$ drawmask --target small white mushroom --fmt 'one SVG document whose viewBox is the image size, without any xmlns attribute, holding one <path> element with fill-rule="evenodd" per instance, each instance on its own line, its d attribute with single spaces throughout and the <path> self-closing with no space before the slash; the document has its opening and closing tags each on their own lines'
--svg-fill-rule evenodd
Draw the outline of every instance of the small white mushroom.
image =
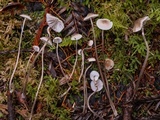
<svg viewBox="0 0 160 120">
<path fill-rule="evenodd" d="M 33 49 L 35 52 L 39 52 L 40 50 L 39 46 L 35 45 L 33 45 Z"/>
<path fill-rule="evenodd" d="M 78 51 L 78 55 L 82 55 L 82 49 L 79 49 Z"/>
<path fill-rule="evenodd" d="M 89 18 L 93 18 L 98 17 L 98 14 L 90 13 L 82 20 L 86 21 L 91 19 Z"/>
<path fill-rule="evenodd" d="M 58 49 L 59 43 L 63 42 L 61 41 L 63 40 L 59 37 L 55 37 L 53 40 L 54 43 L 56 43 L 56 53 L 58 62 L 62 73 L 65 78 L 66 74 L 65 74 L 63 69 L 62 66 L 59 56 Z"/>
<path fill-rule="evenodd" d="M 134 31 L 132 32 L 137 32 L 141 30 L 143 26 L 143 24 L 147 21 L 151 19 L 147 16 L 137 19 L 134 23 L 134 26 L 132 30 Z"/>
<path fill-rule="evenodd" d="M 32 20 L 31 17 L 25 14 L 21 14 L 20 16 L 29 20 Z"/>
<path fill-rule="evenodd" d="M 93 70 L 94 71 L 91 71 L 90 75 L 90 79 L 94 81 L 97 81 L 98 80 L 100 75 L 99 74 L 98 72 Z"/>
<path fill-rule="evenodd" d="M 59 33 L 60 32 L 64 29 L 64 23 L 58 18 L 48 13 L 46 15 L 46 21 L 49 27 L 54 30 L 54 31 Z"/>
<path fill-rule="evenodd" d="M 45 43 L 47 43 L 47 44 L 52 46 L 52 43 L 50 39 L 48 38 L 50 37 L 42 37 L 39 39 Z"/>
<path fill-rule="evenodd" d="M 91 47 L 93 46 L 93 40 L 89 40 L 88 42 L 88 46 Z"/>
<path fill-rule="evenodd" d="M 93 62 L 97 60 L 94 58 L 88 58 L 87 61 L 89 62 Z"/>
<path fill-rule="evenodd" d="M 103 89 L 103 82 L 99 79 L 96 81 L 91 81 L 90 85 L 92 90 L 95 92 L 98 92 Z"/>
<path fill-rule="evenodd" d="M 108 19 L 98 19 L 96 23 L 97 27 L 102 30 L 108 30 L 112 28 L 113 24 L 113 22 L 112 22 Z"/>
<path fill-rule="evenodd" d="M 109 70 L 113 68 L 114 66 L 114 61 L 108 58 L 106 59 L 105 60 L 105 64 L 104 62 L 105 66 L 104 64 L 105 68 L 105 69 Z"/>
<path fill-rule="evenodd" d="M 78 40 L 82 38 L 82 35 L 77 33 L 76 33 L 71 36 L 71 40 Z"/>
<path fill-rule="evenodd" d="M 54 43 L 58 43 L 58 44 L 62 42 L 62 38 L 58 37 L 55 37 L 53 40 Z"/>
<path fill-rule="evenodd" d="M 82 38 L 82 35 L 77 33 L 76 33 L 71 36 L 71 40 L 76 41 L 76 47 L 75 45 L 76 49 L 76 56 L 74 64 L 73 69 L 72 71 L 69 79 L 71 79 L 75 70 L 76 65 L 77 63 L 78 57 L 77 53 L 78 55 L 77 46 L 77 41 Z"/>
</svg>

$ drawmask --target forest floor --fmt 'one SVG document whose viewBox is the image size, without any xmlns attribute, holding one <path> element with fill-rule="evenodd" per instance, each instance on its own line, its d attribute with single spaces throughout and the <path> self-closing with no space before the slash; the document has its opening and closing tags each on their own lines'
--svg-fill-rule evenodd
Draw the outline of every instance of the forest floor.
<svg viewBox="0 0 160 120">
<path fill-rule="evenodd" d="M 76 2 L 68 0 L 64 1 L 54 0 L 25 0 L 18 2 L 13 2 L 9 4 L 10 0 L 1 0 L 0 3 L 0 89 L 0 120 L 73 120 L 160 120 L 160 2 L 152 0 L 143 0 L 129 1 L 119 0 L 121 1 L 113 0 L 108 1 L 102 0 L 89 0 Z M 97 20 L 103 18 L 108 18 L 102 22 L 113 23 L 108 30 L 100 30 L 97 26 Z M 92 19 L 93 24 L 84 20 L 88 13 L 95 13 L 96 17 Z M 60 20 L 62 22 L 60 28 L 64 25 L 64 29 L 60 32 L 54 32 L 55 26 Z M 58 44 L 52 42 L 55 37 L 61 37 L 63 42 Z M 81 38 L 77 42 L 71 39 L 77 32 Z M 44 38 L 51 39 L 51 45 L 41 41 Z M 139 31 L 134 33 L 136 22 L 139 22 L 136 27 L 143 27 Z M 24 15 L 28 15 L 32 20 L 27 19 L 23 28 L 24 19 Z M 87 60 L 92 57 L 96 60 L 92 64 Z M 94 71 L 98 72 L 92 78 L 90 74 Z M 93 42 L 93 45 L 89 45 L 88 41 Z M 47 27 L 51 22 L 53 26 Z M 19 58 L 17 61 L 18 51 L 19 53 Z M 43 44 L 46 44 L 45 49 Z M 98 77 L 97 82 L 95 77 Z M 147 50 L 147 43 L 149 48 Z M 41 51 L 37 52 L 39 48 Z M 50 15 L 50 18 L 46 17 Z M 20 40 L 22 40 L 20 45 Z"/>
</svg>

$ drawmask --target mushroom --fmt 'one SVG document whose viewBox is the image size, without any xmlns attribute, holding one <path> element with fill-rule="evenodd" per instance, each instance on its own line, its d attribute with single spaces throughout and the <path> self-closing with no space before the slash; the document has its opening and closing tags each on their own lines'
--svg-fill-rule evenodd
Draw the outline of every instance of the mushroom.
<svg viewBox="0 0 160 120">
<path fill-rule="evenodd" d="M 74 64 L 73 69 L 69 78 L 70 79 L 71 79 L 75 70 L 76 65 L 77 63 L 78 57 L 77 53 L 78 55 L 77 46 L 77 41 L 82 38 L 82 35 L 77 33 L 76 33 L 71 36 L 71 40 L 76 41 L 76 58 Z"/>
<path fill-rule="evenodd" d="M 108 30 L 112 28 L 113 24 L 113 22 L 112 22 L 108 19 L 98 19 L 96 23 L 97 27 L 102 30 Z"/>
<path fill-rule="evenodd" d="M 103 83 L 100 79 L 94 80 L 96 79 L 92 80 L 90 84 L 91 88 L 93 91 L 93 93 L 89 95 L 88 99 L 87 100 L 87 105 L 89 109 L 93 114 L 101 119 L 104 119 L 92 110 L 89 103 L 90 99 L 95 93 L 100 91 L 100 89 L 101 91 L 103 87 Z"/>
<path fill-rule="evenodd" d="M 89 40 L 88 42 L 88 46 L 91 47 L 93 46 L 93 40 Z"/>
<path fill-rule="evenodd" d="M 140 18 L 135 21 L 134 26 L 132 30 L 134 31 L 132 32 L 137 32 L 141 30 L 141 33 L 146 46 L 146 54 L 145 59 L 143 63 L 142 68 L 139 74 L 138 81 L 137 79 L 136 87 L 134 91 L 133 98 L 134 96 L 135 95 L 137 90 L 139 86 L 140 81 L 144 73 L 144 71 L 146 67 L 149 55 L 150 50 L 149 52 L 149 46 L 144 33 L 144 25 L 146 21 L 150 20 L 151 19 L 147 16 L 144 17 Z"/>
<path fill-rule="evenodd" d="M 17 68 L 20 55 L 21 45 L 23 32 L 25 23 L 27 19 L 31 20 L 31 18 L 27 15 L 21 14 L 23 15 L 19 15 L 24 18 L 21 30 L 20 38 L 18 50 L 18 53 L 16 61 L 13 72 L 12 73 L 11 77 L 9 81 L 9 90 L 11 94 L 13 92 L 12 87 L 12 82 L 15 72 Z"/>
<path fill-rule="evenodd" d="M 85 58 L 84 53 L 85 50 L 91 49 L 91 48 L 93 44 L 93 40 L 89 40 L 91 41 L 88 41 L 88 46 L 82 50 L 81 48 L 78 52 L 78 54 L 82 56 L 81 69 L 81 71 L 80 76 L 78 81 L 80 82 L 81 79 L 84 71 L 84 62 Z"/>
<path fill-rule="evenodd" d="M 98 19 L 96 23 L 97 27 L 102 30 L 102 53 L 104 56 L 104 30 L 108 30 L 112 28 L 113 24 L 109 19 Z M 114 116 L 117 116 L 118 114 L 116 108 L 115 110 L 115 106 L 112 101 L 110 97 L 109 91 L 109 87 L 107 86 L 109 85 L 105 85 L 104 86 L 107 96 L 109 100 L 110 105 L 114 114 Z M 108 82 L 107 80 L 106 82 L 105 81 L 105 77 L 104 79 L 105 75 L 103 78 L 103 75 L 101 71 L 100 69 L 100 71 L 101 77 L 103 82 L 108 84 Z"/>
<path fill-rule="evenodd" d="M 106 61 L 104 63 L 105 69 L 109 70 L 113 68 L 114 67 L 114 63 L 113 60 L 112 60 L 108 58 L 104 60 Z"/>
<path fill-rule="evenodd" d="M 104 43 L 105 45 L 104 40 L 104 30 L 108 30 L 112 28 L 113 24 L 113 22 L 112 22 L 108 19 L 98 19 L 96 23 L 97 27 L 102 30 L 102 51 L 104 55 Z"/>
<path fill-rule="evenodd" d="M 98 80 L 100 76 L 98 72 L 93 70 L 94 71 L 91 71 L 90 75 L 90 79 L 94 81 L 97 81 Z"/>
<path fill-rule="evenodd" d="M 63 70 L 59 56 L 58 50 L 59 44 L 60 43 L 62 42 L 62 38 L 58 37 L 56 37 L 53 39 L 53 43 L 57 44 L 56 45 L 56 53 L 58 62 L 62 73 L 64 77 L 66 76 Z"/>
<path fill-rule="evenodd" d="M 94 92 L 98 92 L 98 91 L 102 90 L 103 86 L 103 82 L 99 79 L 98 80 L 94 81 L 96 80 L 92 80 L 90 84 L 91 88 Z"/>
<path fill-rule="evenodd" d="M 50 39 L 51 35 L 50 34 L 49 28 L 48 26 L 47 31 L 49 37 L 43 37 L 39 38 L 43 41 L 44 41 L 44 45 L 42 46 L 40 50 L 39 51 L 39 47 L 35 45 L 34 47 L 33 45 L 33 49 L 35 50 L 31 56 L 35 53 L 36 50 L 38 52 L 35 57 L 30 67 L 27 71 L 26 74 L 27 72 L 26 77 L 26 78 L 23 85 L 22 92 L 22 96 L 25 96 L 27 83 L 32 69 L 37 59 L 41 52 L 43 53 L 41 54 L 43 54 L 45 47 L 48 43 L 48 42 Z"/>
<path fill-rule="evenodd" d="M 64 28 L 64 23 L 58 18 L 48 13 L 46 15 L 46 21 L 49 27 L 56 32 L 58 32 L 58 33 L 62 31 Z"/>
<path fill-rule="evenodd" d="M 52 43 L 49 37 L 41 37 L 40 40 L 45 43 L 51 46 L 52 46 Z"/>
<path fill-rule="evenodd" d="M 90 13 L 83 19 L 85 21 L 90 20 L 94 18 L 98 17 L 98 14 Z"/>
<path fill-rule="evenodd" d="M 42 51 L 42 58 L 41 56 L 42 62 L 42 67 L 41 74 L 40 81 L 38 85 L 38 86 L 34 100 L 31 110 L 30 117 L 29 115 L 29 120 L 32 120 L 32 117 L 36 103 L 39 92 L 41 86 L 43 81 L 44 71 L 44 49 L 42 46 L 43 49 L 41 49 Z M 47 40 L 44 45 L 44 47 L 46 43 L 47 45 Z M 24 95 L 23 93 L 22 95 Z M 42 38 L 41 37 L 41 39 L 42 39 Z"/>
<path fill-rule="evenodd" d="M 34 45 L 32 47 L 35 52 L 39 52 L 40 48 L 38 47 L 40 46 Z"/>
</svg>

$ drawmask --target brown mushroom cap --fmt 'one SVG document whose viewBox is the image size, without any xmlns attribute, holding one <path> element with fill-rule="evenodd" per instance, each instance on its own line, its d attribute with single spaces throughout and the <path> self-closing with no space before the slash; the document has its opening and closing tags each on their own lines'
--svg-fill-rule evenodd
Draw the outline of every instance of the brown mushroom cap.
<svg viewBox="0 0 160 120">
<path fill-rule="evenodd" d="M 108 58 L 106 59 L 105 60 L 105 69 L 109 70 L 113 68 L 114 67 L 114 63 L 113 60 L 112 60 Z"/>
</svg>

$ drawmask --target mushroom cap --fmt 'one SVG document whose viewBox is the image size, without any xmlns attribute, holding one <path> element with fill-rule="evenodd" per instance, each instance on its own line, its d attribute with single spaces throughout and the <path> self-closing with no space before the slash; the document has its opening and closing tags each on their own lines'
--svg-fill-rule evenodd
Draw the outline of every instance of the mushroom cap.
<svg viewBox="0 0 160 120">
<path fill-rule="evenodd" d="M 46 41 L 48 45 L 52 45 L 52 43 L 50 39 L 49 41 L 49 37 L 42 37 L 39 39 L 45 43 Z"/>
<path fill-rule="evenodd" d="M 147 16 L 137 19 L 134 23 L 134 26 L 132 30 L 134 31 L 132 32 L 137 32 L 141 30 L 143 26 L 144 22 L 148 21 L 149 20 L 151 19 Z"/>
<path fill-rule="evenodd" d="M 93 44 L 93 40 L 89 40 L 88 43 L 88 45 L 90 48 Z"/>
<path fill-rule="evenodd" d="M 60 37 L 55 37 L 53 40 L 54 43 L 58 43 L 58 44 L 62 42 L 62 38 Z"/>
<path fill-rule="evenodd" d="M 98 14 L 91 13 L 87 13 L 89 14 L 83 19 L 83 21 L 87 21 L 88 20 L 91 18 L 99 17 L 98 16 Z"/>
<path fill-rule="evenodd" d="M 79 49 L 77 53 L 79 54 L 77 55 L 82 55 L 82 49 Z"/>
<path fill-rule="evenodd" d="M 88 62 L 92 62 L 96 61 L 96 59 L 92 57 L 93 58 L 88 58 L 87 60 Z"/>
<path fill-rule="evenodd" d="M 114 61 L 108 58 L 106 59 L 105 60 L 105 69 L 109 70 L 113 68 L 114 66 Z"/>
<path fill-rule="evenodd" d="M 39 52 L 40 49 L 39 46 L 35 45 L 33 45 L 33 48 L 35 52 Z"/>
<path fill-rule="evenodd" d="M 98 72 L 93 70 L 94 71 L 91 71 L 90 75 L 90 79 L 94 81 L 97 81 L 98 80 L 100 75 L 99 74 Z"/>
<path fill-rule="evenodd" d="M 71 36 L 71 40 L 78 40 L 82 38 L 82 35 L 78 33 L 76 33 Z"/>
<path fill-rule="evenodd" d="M 108 30 L 112 28 L 113 24 L 113 22 L 112 22 L 108 19 L 98 19 L 96 23 L 97 27 L 102 30 Z"/>
<path fill-rule="evenodd" d="M 96 81 L 91 81 L 90 85 L 92 90 L 95 92 L 98 92 L 103 89 L 103 82 L 99 79 Z"/>
<path fill-rule="evenodd" d="M 53 29 L 54 31 L 59 33 L 60 32 L 64 29 L 64 23 L 58 18 L 48 13 L 46 15 L 46 21 L 49 27 Z"/>
<path fill-rule="evenodd" d="M 31 17 L 25 14 L 21 14 L 20 16 L 29 20 L 32 20 Z"/>
</svg>

